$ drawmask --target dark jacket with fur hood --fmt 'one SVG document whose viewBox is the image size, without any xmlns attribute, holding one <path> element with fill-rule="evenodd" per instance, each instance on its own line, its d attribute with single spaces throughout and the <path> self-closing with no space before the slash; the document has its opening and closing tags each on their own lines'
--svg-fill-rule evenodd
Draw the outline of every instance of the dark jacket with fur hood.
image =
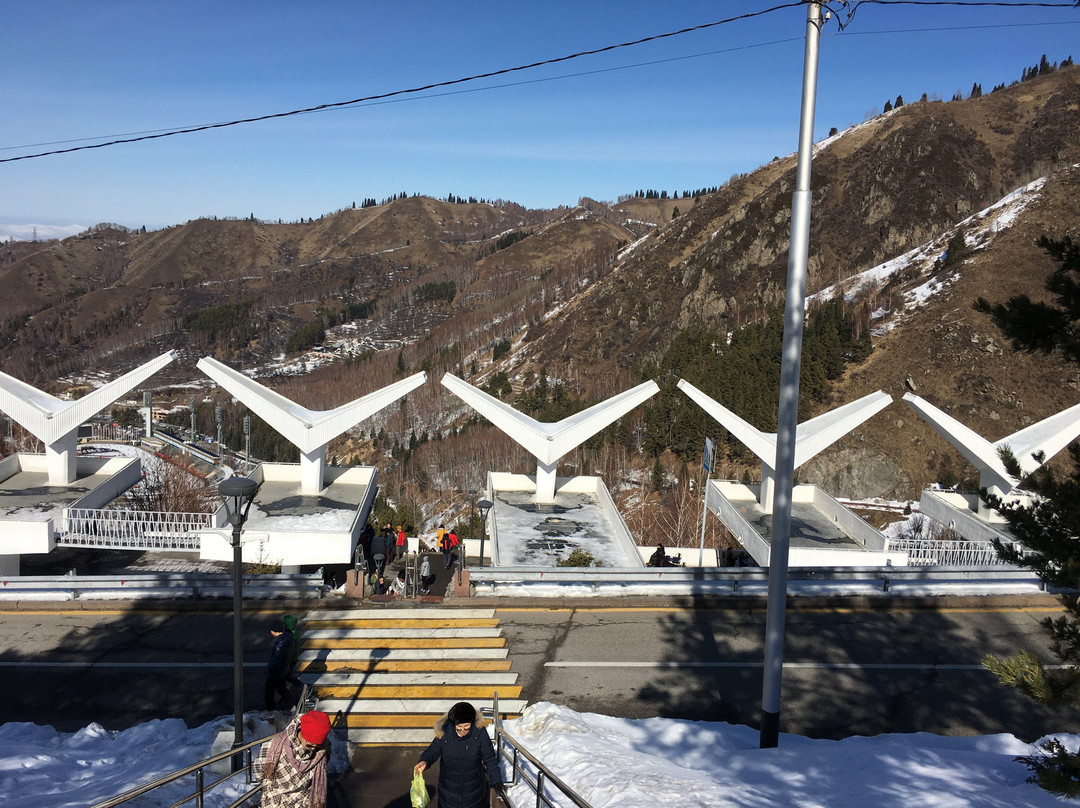
<svg viewBox="0 0 1080 808">
<path fill-rule="evenodd" d="M 489 805 L 488 778 L 493 785 L 501 784 L 502 780 L 493 745 L 486 729 L 489 722 L 478 716 L 469 733 L 463 737 L 458 736 L 447 713 L 435 722 L 435 738 L 419 758 L 430 767 L 436 761 L 441 759 L 438 783 L 438 808 L 485 808 Z"/>
</svg>

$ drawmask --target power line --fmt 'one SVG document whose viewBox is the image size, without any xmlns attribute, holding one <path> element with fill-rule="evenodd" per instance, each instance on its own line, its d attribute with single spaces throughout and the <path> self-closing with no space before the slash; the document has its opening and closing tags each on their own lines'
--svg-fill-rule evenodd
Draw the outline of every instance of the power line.
<svg viewBox="0 0 1080 808">
<path fill-rule="evenodd" d="M 847 13 L 845 21 L 837 23 L 841 29 L 850 24 L 860 6 L 865 4 L 886 6 L 891 5 L 923 6 L 932 7 L 940 6 L 961 7 L 1029 8 L 1074 9 L 1080 7 L 1080 0 L 1074 0 L 1068 3 L 1034 2 L 1006 2 L 1002 0 L 823 0 L 822 5 L 830 10 L 839 18 L 841 10 L 836 8 L 838 3 Z"/>
<path fill-rule="evenodd" d="M 106 142 L 72 147 L 0 159 L 0 163 L 6 163 L 161 138 L 282 118 L 392 98 L 528 70 L 643 44 L 770 14 L 776 11 L 798 7 L 805 4 L 805 0 L 798 0 L 762 10 L 638 39 L 517 66 L 402 90 L 398 90 L 339 102 L 328 103 L 306 108 L 216 123 L 169 130 L 110 140 Z"/>
<path fill-rule="evenodd" d="M 599 74 L 787 43 L 802 39 L 796 37 L 632 64 L 556 76 L 418 96 L 426 91 L 528 70 L 682 35 L 805 5 L 808 0 L 799 0 L 758 11 L 665 33 L 481 74 L 339 102 L 335 102 L 284 112 L 214 123 L 133 132 L 114 135 L 69 139 L 14 146 L 0 147 L 1 151 L 76 143 L 108 137 L 109 141 L 0 159 L 0 164 L 124 144 L 307 114 L 491 90 Z M 888 5 L 1023 8 L 1078 8 L 1080 0 L 1071 3 L 1025 2 L 1018 3 L 999 0 L 824 0 L 822 4 L 835 14 L 841 32 L 849 25 L 862 4 Z M 1078 24 L 1074 23 L 1042 23 L 998 25 L 935 27 L 874 32 L 846 32 L 861 35 L 966 30 L 1047 25 Z M 833 7 L 839 4 L 846 13 L 846 21 L 838 22 L 842 11 Z"/>
</svg>

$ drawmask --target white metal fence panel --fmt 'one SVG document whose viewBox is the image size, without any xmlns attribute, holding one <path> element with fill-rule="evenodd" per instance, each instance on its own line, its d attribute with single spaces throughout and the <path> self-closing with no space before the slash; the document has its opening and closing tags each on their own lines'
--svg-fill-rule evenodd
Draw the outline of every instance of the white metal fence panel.
<svg viewBox="0 0 1080 808">
<path fill-rule="evenodd" d="M 197 550 L 201 547 L 198 531 L 213 527 L 213 515 L 206 513 L 179 513 L 120 510 L 98 510 L 69 508 L 64 511 L 58 545 L 110 549 L 172 550 Z"/>
<path fill-rule="evenodd" d="M 998 566 L 1006 564 L 998 555 L 990 541 L 962 541 L 927 539 L 895 539 L 889 541 L 889 551 L 905 552 L 909 553 L 909 564 L 913 566 Z"/>
</svg>

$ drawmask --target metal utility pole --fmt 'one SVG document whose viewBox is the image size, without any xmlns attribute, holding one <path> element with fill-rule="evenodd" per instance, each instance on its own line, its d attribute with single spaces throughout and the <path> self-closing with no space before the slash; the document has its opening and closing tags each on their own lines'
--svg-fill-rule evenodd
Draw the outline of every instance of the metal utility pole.
<svg viewBox="0 0 1080 808">
<path fill-rule="evenodd" d="M 772 748 L 778 745 L 783 650 L 796 438 L 802 341 L 805 312 L 805 288 L 808 258 L 811 200 L 810 186 L 819 48 L 823 18 L 820 1 L 810 0 L 807 13 L 805 54 L 796 184 L 793 196 L 787 276 L 777 434 L 773 515 L 773 533 L 770 553 L 760 743 L 760 748 Z"/>
</svg>

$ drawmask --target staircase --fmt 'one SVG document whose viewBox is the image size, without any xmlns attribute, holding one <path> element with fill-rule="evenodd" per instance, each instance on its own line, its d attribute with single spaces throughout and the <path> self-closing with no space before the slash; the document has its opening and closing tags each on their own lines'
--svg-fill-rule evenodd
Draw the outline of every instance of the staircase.
<svg viewBox="0 0 1080 808">
<path fill-rule="evenodd" d="M 492 609 L 439 608 L 358 609 L 312 613 L 302 626 L 302 648 L 298 664 L 302 679 L 313 687 L 321 708 L 332 716 L 340 710 L 345 715 L 349 742 L 362 745 L 425 745 L 432 740 L 435 721 L 457 701 L 468 701 L 478 709 L 492 706 L 494 692 L 498 692 L 500 709 L 504 714 L 519 715 L 525 706 L 507 655 L 506 643 Z"/>
</svg>

